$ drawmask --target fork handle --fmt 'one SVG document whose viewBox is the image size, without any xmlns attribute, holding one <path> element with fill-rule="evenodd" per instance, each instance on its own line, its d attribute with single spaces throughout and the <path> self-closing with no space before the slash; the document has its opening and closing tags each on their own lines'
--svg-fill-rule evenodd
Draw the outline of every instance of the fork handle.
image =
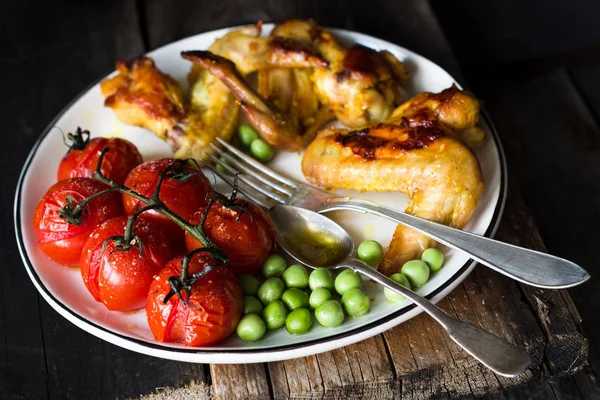
<svg viewBox="0 0 600 400">
<path fill-rule="evenodd" d="M 523 373 L 533 362 L 528 353 L 503 339 L 496 336 L 466 322 L 455 319 L 440 308 L 412 291 L 403 287 L 378 271 L 373 269 L 361 261 L 350 257 L 340 264 L 349 267 L 375 281 L 401 294 L 410 300 L 442 325 L 452 339 L 460 346 L 487 367 L 499 374 L 504 376 L 513 377 Z"/>
<path fill-rule="evenodd" d="M 521 282 L 534 286 L 554 289 L 571 287 L 582 283 L 589 279 L 590 275 L 581 267 L 570 261 L 548 254 L 516 246 L 426 220 L 379 204 L 363 200 L 350 198 L 333 198 L 327 201 L 325 209 L 320 212 L 342 209 L 369 213 L 381 216 L 408 227 L 428 236 L 449 247 L 461 250 L 480 263 L 496 271 Z"/>
</svg>

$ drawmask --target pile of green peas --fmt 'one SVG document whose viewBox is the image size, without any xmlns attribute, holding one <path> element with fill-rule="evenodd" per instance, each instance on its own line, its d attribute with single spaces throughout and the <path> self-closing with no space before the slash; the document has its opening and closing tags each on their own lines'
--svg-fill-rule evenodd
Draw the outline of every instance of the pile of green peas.
<svg viewBox="0 0 600 400">
<path fill-rule="evenodd" d="M 284 328 L 293 335 L 305 334 L 313 327 L 313 317 L 321 326 L 329 328 L 340 326 L 347 317 L 360 317 L 370 310 L 370 298 L 362 289 L 363 282 L 360 276 L 351 269 L 344 270 L 334 277 L 330 270 L 321 267 L 310 272 L 303 266 L 298 264 L 288 266 L 284 258 L 277 254 L 271 254 L 262 266 L 261 273 L 263 279 L 262 284 L 257 277 L 247 274 L 240 275 L 238 278 L 244 293 L 244 315 L 238 324 L 236 331 L 241 339 L 252 342 L 262 339 L 267 330 Z"/>
<path fill-rule="evenodd" d="M 244 148 L 249 151 L 250 155 L 257 160 L 263 163 L 269 162 L 273 157 L 275 153 L 273 148 L 265 141 L 261 139 L 257 131 L 251 125 L 241 124 L 238 129 L 238 137 L 239 141 Z"/>
<path fill-rule="evenodd" d="M 417 288 L 425 284 L 429 279 L 432 272 L 437 272 L 442 268 L 444 260 L 443 252 L 435 248 L 429 248 L 423 252 L 420 260 L 410 260 L 403 265 L 400 272 L 392 275 L 390 278 L 401 285 L 409 289 L 413 288 Z M 357 249 L 357 257 L 371 267 L 376 268 L 383 257 L 383 247 L 376 241 L 372 240 L 368 240 L 361 243 Z M 403 301 L 405 297 L 390 289 L 384 287 L 384 293 L 387 299 L 392 302 Z"/>
</svg>

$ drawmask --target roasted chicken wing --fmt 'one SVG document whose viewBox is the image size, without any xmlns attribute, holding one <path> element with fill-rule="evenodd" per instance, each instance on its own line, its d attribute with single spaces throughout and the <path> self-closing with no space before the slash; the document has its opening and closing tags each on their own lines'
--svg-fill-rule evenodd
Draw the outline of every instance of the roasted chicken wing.
<svg viewBox="0 0 600 400">
<path fill-rule="evenodd" d="M 262 27 L 262 20 L 255 25 L 245 27 L 230 32 L 218 39 L 207 49 L 212 53 L 223 57 L 233 62 L 243 76 L 259 70 L 276 66 L 291 68 L 321 67 L 327 65 L 326 61 L 311 48 L 291 37 L 277 36 L 261 37 Z"/>
<path fill-rule="evenodd" d="M 260 97 L 245 80 L 234 77 L 230 67 L 205 53 L 195 52 L 196 63 L 212 64 L 212 73 L 222 77 L 228 77 L 224 81 L 241 103 L 247 105 L 242 107 L 249 119 L 271 145 L 293 151 L 302 149 L 313 137 L 316 131 L 335 116 L 348 127 L 361 127 L 381 122 L 389 117 L 394 109 L 405 98 L 402 83 L 408 79 L 408 72 L 402 63 L 386 50 L 380 52 L 358 45 L 348 49 L 341 46 L 333 36 L 310 20 L 288 20 L 275 26 L 269 37 L 259 38 L 260 24 L 231 32 L 219 39 L 210 47 L 209 51 L 232 61 L 242 76 L 258 69 L 258 90 Z"/>
<path fill-rule="evenodd" d="M 404 103 L 393 112 L 387 122 L 401 124 L 413 127 L 423 126 L 429 128 L 434 122 L 447 133 L 458 138 L 470 146 L 478 146 L 485 138 L 485 132 L 478 126 L 480 111 L 480 102 L 474 97 L 453 85 L 439 93 L 423 92 Z"/>
<path fill-rule="evenodd" d="M 207 51 L 188 51 L 182 53 L 182 57 L 191 61 L 204 68 L 217 77 L 225 84 L 237 99 L 242 109 L 250 121 L 261 133 L 264 139 L 274 146 L 289 151 L 296 151 L 304 147 L 312 137 L 303 136 L 297 125 L 290 123 L 290 118 L 265 100 L 247 83 L 231 61 Z"/>
<path fill-rule="evenodd" d="M 208 144 L 218 137 L 228 140 L 232 134 L 238 111 L 238 107 L 229 89 L 220 81 L 206 71 L 195 69 L 189 74 L 191 102 L 186 102 L 184 94 L 178 82 L 158 69 L 151 58 L 142 57 L 132 62 L 130 68 L 122 61 L 117 63 L 118 75 L 101 82 L 102 93 L 105 97 L 105 106 L 112 108 L 118 119 L 125 123 L 146 128 L 168 143 L 178 158 L 191 157 L 201 159 Z"/>
<path fill-rule="evenodd" d="M 480 166 L 475 156 L 468 147 L 436 126 L 404 126 L 400 124 L 382 123 L 361 130 L 327 129 L 321 132 L 307 148 L 302 161 L 302 169 L 306 178 L 312 183 L 329 188 L 365 191 L 396 191 L 408 194 L 409 202 L 405 212 L 430 220 L 462 229 L 473 213 L 484 188 Z M 405 261 L 419 257 L 422 251 L 435 244 L 430 238 L 399 225 L 378 269 L 388 276 L 398 271 Z"/>
</svg>

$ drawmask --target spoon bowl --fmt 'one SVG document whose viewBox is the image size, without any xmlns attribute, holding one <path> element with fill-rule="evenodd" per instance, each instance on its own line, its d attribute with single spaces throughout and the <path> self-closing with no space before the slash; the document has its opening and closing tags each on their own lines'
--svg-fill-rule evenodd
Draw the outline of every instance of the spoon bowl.
<svg viewBox="0 0 600 400">
<path fill-rule="evenodd" d="M 312 268 L 326 268 L 330 269 L 349 268 L 401 294 L 426 312 L 444 328 L 452 339 L 466 351 L 491 370 L 501 375 L 510 377 L 522 374 L 533 362 L 528 353 L 510 343 L 466 322 L 457 320 L 424 298 L 397 283 L 353 256 L 354 244 L 351 238 L 345 230 L 332 220 L 314 211 L 287 205 L 278 205 L 271 208 L 268 212 L 275 227 L 276 238 L 282 248 L 296 260 Z"/>
<path fill-rule="evenodd" d="M 331 219 L 309 210 L 292 206 L 277 205 L 268 212 L 276 229 L 276 237 L 281 246 L 296 260 L 313 268 L 337 268 L 346 259 L 352 256 L 354 249 L 353 240 L 345 230 Z"/>
</svg>

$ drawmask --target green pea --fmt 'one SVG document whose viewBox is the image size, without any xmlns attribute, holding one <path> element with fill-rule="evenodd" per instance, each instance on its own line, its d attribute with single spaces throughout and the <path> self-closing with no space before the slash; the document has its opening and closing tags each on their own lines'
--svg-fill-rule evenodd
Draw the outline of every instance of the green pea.
<svg viewBox="0 0 600 400">
<path fill-rule="evenodd" d="M 263 264 L 261 269 L 262 273 L 265 278 L 274 277 L 281 277 L 287 266 L 285 259 L 281 255 L 277 254 L 271 254 L 266 260 Z"/>
<path fill-rule="evenodd" d="M 330 290 L 330 291 L 334 289 L 334 279 L 332 273 L 329 269 L 323 268 L 317 268 L 310 273 L 309 279 L 309 283 L 310 289 L 314 291 L 318 288 L 324 288 Z"/>
<path fill-rule="evenodd" d="M 444 256 L 442 252 L 435 248 L 429 248 L 422 253 L 421 260 L 427 264 L 432 272 L 436 272 L 442 268 L 444 260 Z"/>
<path fill-rule="evenodd" d="M 370 300 L 367 294 L 362 290 L 358 288 L 354 288 L 345 292 L 341 299 L 342 305 L 345 311 L 349 316 L 353 317 L 357 317 L 361 316 L 365 314 L 369 311 L 370 307 Z"/>
<path fill-rule="evenodd" d="M 403 265 L 401 269 L 401 273 L 407 277 L 412 287 L 420 287 L 428 281 L 430 274 L 430 270 L 427 264 L 420 260 L 412 260 L 407 262 Z"/>
<path fill-rule="evenodd" d="M 258 290 L 258 297 L 263 304 L 265 305 L 275 300 L 280 299 L 285 289 L 285 285 L 281 279 L 276 277 L 271 277 L 266 280 L 260 287 Z"/>
<path fill-rule="evenodd" d="M 272 159 L 274 155 L 274 151 L 272 147 L 268 143 L 261 139 L 257 138 L 252 141 L 250 145 L 250 154 L 256 159 L 261 162 L 266 163 Z"/>
<path fill-rule="evenodd" d="M 266 329 L 266 323 L 256 314 L 252 313 L 246 315 L 242 317 L 237 326 L 236 331 L 237 335 L 243 340 L 247 341 L 252 342 L 256 341 L 260 339 L 264 336 Z"/>
<path fill-rule="evenodd" d="M 271 330 L 280 328 L 284 326 L 288 312 L 284 304 L 279 300 L 270 302 L 264 309 L 263 312 L 263 317 L 267 328 Z"/>
<path fill-rule="evenodd" d="M 294 310 L 298 308 L 305 308 L 309 306 L 309 295 L 305 292 L 297 288 L 291 288 L 284 292 L 282 299 L 283 303 L 287 306 L 289 310 Z"/>
<path fill-rule="evenodd" d="M 288 288 L 298 288 L 303 289 L 308 287 L 309 283 L 309 275 L 307 270 L 303 265 L 296 264 L 287 268 L 283 273 L 282 278 Z"/>
<path fill-rule="evenodd" d="M 309 303 L 311 307 L 311 308 L 315 309 L 325 302 L 331 299 L 332 295 L 330 291 L 324 288 L 317 288 L 311 292 L 309 299 Z"/>
<path fill-rule="evenodd" d="M 238 276 L 238 281 L 242 287 L 244 295 L 250 295 L 254 296 L 258 293 L 259 285 L 257 278 L 249 274 L 242 274 Z"/>
<path fill-rule="evenodd" d="M 392 302 L 396 302 L 404 300 L 405 298 L 404 296 L 384 286 L 384 294 L 387 299 Z M 397 273 L 390 276 L 390 278 L 407 289 L 412 289 L 408 280 L 402 273 Z"/>
<path fill-rule="evenodd" d="M 334 285 L 335 289 L 338 294 L 343 295 L 347 291 L 354 288 L 362 288 L 362 280 L 360 276 L 354 270 L 350 269 L 345 269 L 336 277 Z"/>
<path fill-rule="evenodd" d="M 344 313 L 342 307 L 338 301 L 334 300 L 328 300 L 321 304 L 315 311 L 315 317 L 318 323 L 324 327 L 330 328 L 339 326 L 343 323 L 344 319 Z"/>
<path fill-rule="evenodd" d="M 245 295 L 243 300 L 244 308 L 243 315 L 250 314 L 250 313 L 261 314 L 263 310 L 263 307 L 261 303 L 256 297 L 248 295 Z"/>
<path fill-rule="evenodd" d="M 357 249 L 357 255 L 360 260 L 366 263 L 373 268 L 377 267 L 383 257 L 383 247 L 376 241 L 372 240 L 368 240 L 362 242 Z"/>
<path fill-rule="evenodd" d="M 257 132 L 251 125 L 241 124 L 238 129 L 238 137 L 241 143 L 244 147 L 248 148 L 255 139 L 260 138 Z"/>
<path fill-rule="evenodd" d="M 286 328 L 290 333 L 294 335 L 301 334 L 308 332 L 311 328 L 313 323 L 312 319 L 311 314 L 307 309 L 303 308 L 298 308 L 291 312 L 287 317 L 285 322 Z"/>
</svg>

